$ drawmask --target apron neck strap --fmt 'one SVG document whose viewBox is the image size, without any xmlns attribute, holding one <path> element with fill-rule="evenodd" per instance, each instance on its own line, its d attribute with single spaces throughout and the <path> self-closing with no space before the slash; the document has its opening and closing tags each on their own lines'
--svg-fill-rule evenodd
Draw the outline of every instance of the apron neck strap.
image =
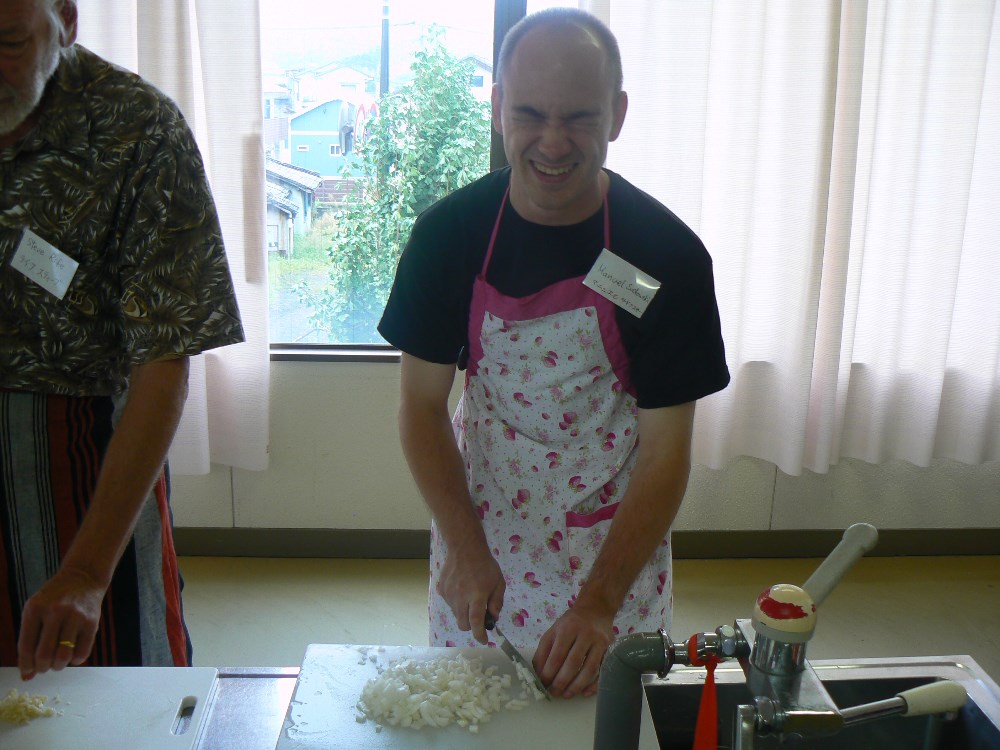
<svg viewBox="0 0 1000 750">
<path fill-rule="evenodd" d="M 510 184 L 508 184 L 503 196 L 500 208 L 497 214 L 484 261 L 481 271 L 481 276 L 485 279 L 486 271 L 491 259 L 502 218 L 504 210 L 510 194 Z"/>
</svg>

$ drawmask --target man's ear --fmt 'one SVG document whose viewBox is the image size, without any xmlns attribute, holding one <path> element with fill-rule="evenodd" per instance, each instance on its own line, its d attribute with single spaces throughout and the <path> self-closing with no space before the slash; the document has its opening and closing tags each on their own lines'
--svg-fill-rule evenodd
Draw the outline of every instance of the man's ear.
<svg viewBox="0 0 1000 750">
<path fill-rule="evenodd" d="M 617 96 L 613 106 L 613 118 L 609 141 L 613 141 L 617 139 L 623 126 L 628 105 L 628 100 L 627 93 L 622 90 Z"/>
<path fill-rule="evenodd" d="M 76 0 L 63 0 L 58 10 L 65 32 L 60 34 L 59 44 L 64 48 L 72 46 L 77 37 L 78 27 L 78 12 Z"/>
<path fill-rule="evenodd" d="M 491 92 L 491 118 L 493 127 L 497 133 L 502 135 L 501 109 L 502 101 L 502 90 L 499 83 L 494 83 Z"/>
</svg>

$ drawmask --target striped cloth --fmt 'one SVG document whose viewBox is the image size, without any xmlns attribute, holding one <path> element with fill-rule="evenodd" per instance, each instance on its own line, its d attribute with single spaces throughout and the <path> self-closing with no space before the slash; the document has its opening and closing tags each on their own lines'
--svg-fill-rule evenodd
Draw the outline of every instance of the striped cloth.
<svg viewBox="0 0 1000 750">
<path fill-rule="evenodd" d="M 17 665 L 17 637 L 24 603 L 58 568 L 89 506 L 100 468 L 123 398 L 50 396 L 24 392 L 0 391 L 0 614 L 0 666 Z M 183 620 L 180 594 L 182 586 L 173 545 L 167 473 L 165 468 L 143 507 L 134 534 L 119 563 L 102 606 L 102 617 L 88 666 L 186 666 L 191 664 L 191 646 Z"/>
</svg>

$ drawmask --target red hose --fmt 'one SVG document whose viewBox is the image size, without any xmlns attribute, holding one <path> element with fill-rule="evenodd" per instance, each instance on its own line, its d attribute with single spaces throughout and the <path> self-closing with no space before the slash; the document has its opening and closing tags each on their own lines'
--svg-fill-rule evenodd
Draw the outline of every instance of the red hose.
<svg viewBox="0 0 1000 750">
<path fill-rule="evenodd" d="M 717 697 L 714 672 L 719 660 L 716 656 L 710 655 L 702 659 L 697 655 L 697 636 L 692 636 L 688 643 L 688 654 L 690 663 L 694 666 L 706 666 L 707 676 L 703 688 L 694 738 L 693 750 L 717 750 L 718 746 Z"/>
</svg>

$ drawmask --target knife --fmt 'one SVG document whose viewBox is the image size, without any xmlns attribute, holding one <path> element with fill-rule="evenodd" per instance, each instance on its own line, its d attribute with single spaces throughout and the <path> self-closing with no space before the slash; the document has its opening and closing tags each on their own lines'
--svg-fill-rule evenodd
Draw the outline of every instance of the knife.
<svg viewBox="0 0 1000 750">
<path fill-rule="evenodd" d="M 501 630 L 490 613 L 487 611 L 485 619 L 485 629 L 494 631 L 498 637 L 500 649 L 517 665 L 521 666 L 534 681 L 535 688 L 543 694 L 546 700 L 551 701 L 551 696 L 547 689 L 538 676 L 531 664 L 506 637 Z"/>
</svg>

